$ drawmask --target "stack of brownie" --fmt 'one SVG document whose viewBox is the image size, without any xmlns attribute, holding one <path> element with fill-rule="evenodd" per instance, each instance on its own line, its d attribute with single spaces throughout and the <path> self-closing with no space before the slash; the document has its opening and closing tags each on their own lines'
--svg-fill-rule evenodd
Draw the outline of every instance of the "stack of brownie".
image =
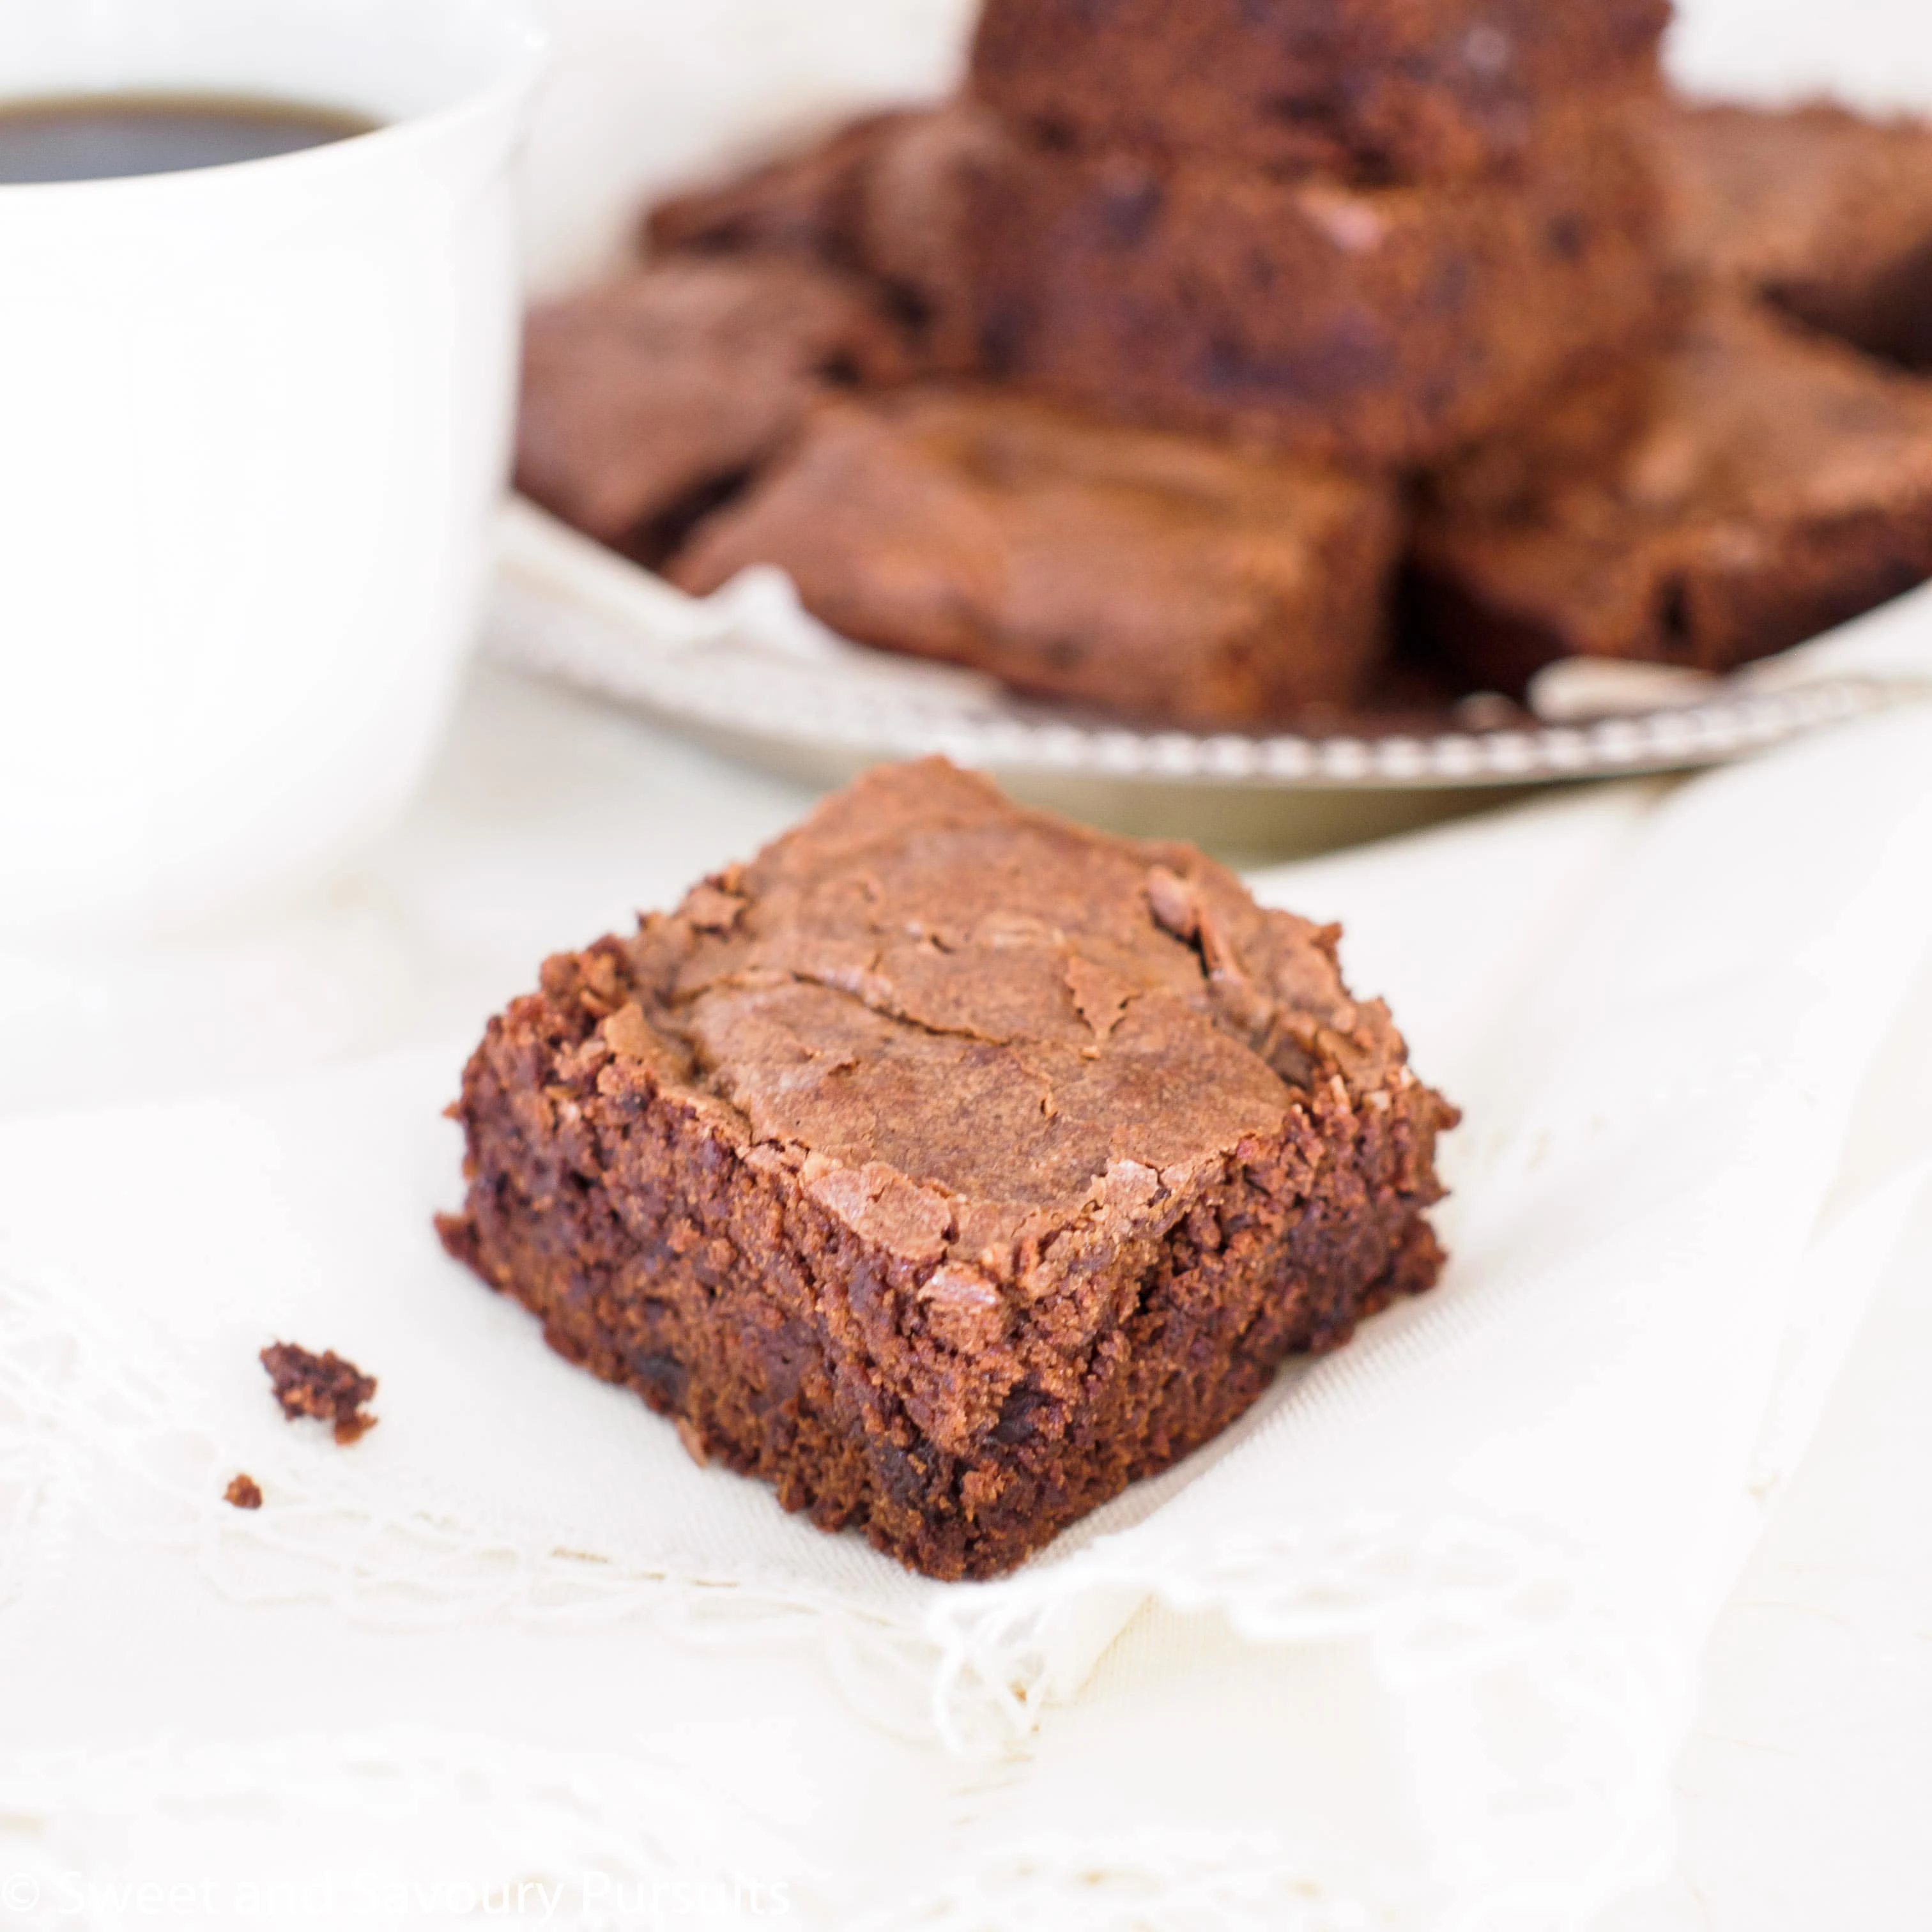
<svg viewBox="0 0 1932 1932">
<path fill-rule="evenodd" d="M 1655 338 L 1664 309 L 1655 248 L 1658 195 L 1632 106 L 1655 97 L 1666 0 L 1599 0 L 1586 8 L 1538 0 L 988 0 L 976 50 L 973 88 L 1013 133 L 1007 162 L 984 195 L 975 236 L 982 338 L 993 368 L 1065 402 L 1390 470 L 1427 464 L 1509 424 L 1579 364 Z"/>
<path fill-rule="evenodd" d="M 1388 690 L 1394 662 L 1424 665 L 1441 690 L 1522 692 L 1542 664 L 1580 653 L 1726 668 L 1797 641 L 1932 575 L 1932 386 L 1897 364 L 1932 352 L 1932 133 L 1820 109 L 1780 115 L 1675 103 L 1660 78 L 1662 0 L 988 0 L 964 94 L 941 107 L 868 118 L 806 154 L 657 208 L 648 226 L 653 266 L 532 318 L 520 481 L 542 502 L 700 593 L 754 562 L 784 566 L 824 620 L 861 641 L 988 669 L 1018 689 L 1165 724 L 1244 728 L 1354 716 Z"/>
</svg>

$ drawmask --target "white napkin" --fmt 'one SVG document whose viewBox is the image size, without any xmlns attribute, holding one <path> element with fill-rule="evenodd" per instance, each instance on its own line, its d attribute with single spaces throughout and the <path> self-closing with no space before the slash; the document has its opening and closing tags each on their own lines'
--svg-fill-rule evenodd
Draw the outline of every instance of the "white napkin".
<svg viewBox="0 0 1932 1932">
<path fill-rule="evenodd" d="M 1455 1260 L 1435 1294 L 1370 1324 L 1350 1350 L 1280 1383 L 1221 1443 L 1094 1516 L 1010 1580 L 949 1588 L 782 1515 L 763 1488 L 689 1463 L 667 1425 L 550 1355 L 528 1318 L 441 1256 L 428 1218 L 458 1197 L 456 1131 L 442 1119 L 466 1040 L 208 1099 L 0 1121 L 0 1637 L 32 1628 L 38 1582 L 59 1558 L 59 1497 L 132 1547 L 188 1552 L 220 1601 L 330 1604 L 356 1624 L 488 1631 L 633 1621 L 747 1657 L 803 1642 L 832 1667 L 854 1708 L 887 1730 L 1034 1766 L 970 1858 L 955 1844 L 880 1924 L 1077 1924 L 1054 1909 L 1108 1870 L 1186 1896 L 1241 1872 L 1327 1924 L 1569 1925 L 1657 1868 L 1666 1842 L 1667 1775 L 1708 1625 L 1932 1161 L 1932 1124 L 1893 1095 L 1896 1127 L 1847 1154 L 1932 937 L 1932 713 L 1916 710 L 1682 784 L 1608 788 L 1262 878 L 1263 897 L 1350 922 L 1343 961 L 1357 990 L 1388 994 L 1424 1072 L 1464 1105 L 1442 1225 Z M 253 1358 L 274 1337 L 340 1349 L 380 1376 L 380 1428 L 350 1453 L 280 1423 Z M 1108 1727 L 1164 1707 L 1204 1736 L 1261 1696 L 1284 1700 L 1278 1730 L 1215 1748 L 1221 1778 L 1129 1762 Z M 1153 1782 L 1174 1831 L 1159 1855 L 1106 1835 L 1124 1793 Z M 269 1499 L 251 1515 L 220 1501 L 242 1468 Z"/>
</svg>

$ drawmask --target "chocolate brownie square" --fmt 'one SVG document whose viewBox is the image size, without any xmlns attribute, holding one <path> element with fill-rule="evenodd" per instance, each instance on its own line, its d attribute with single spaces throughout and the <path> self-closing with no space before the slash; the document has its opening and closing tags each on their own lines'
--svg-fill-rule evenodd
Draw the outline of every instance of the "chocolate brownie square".
<svg viewBox="0 0 1932 1932">
<path fill-rule="evenodd" d="M 1768 297 L 1802 320 L 1880 356 L 1918 367 L 1932 366 L 1932 124 L 1915 118 L 1876 122 L 1826 104 L 1778 111 L 1725 104 L 1675 102 L 1658 113 L 1658 138 L 1674 245 L 1685 263 L 1702 274 Z"/>
<path fill-rule="evenodd" d="M 1110 838 L 1011 805 L 984 780 L 935 760 L 872 772 L 757 858 L 700 885 L 676 912 L 546 964 L 539 992 L 492 1021 L 454 1110 L 467 1134 L 468 1205 L 442 1225 L 451 1252 L 539 1315 L 554 1347 L 672 1418 L 691 1453 L 762 1478 L 824 1530 L 855 1527 L 904 1563 L 938 1578 L 986 1577 L 1010 1568 L 1076 1519 L 1206 1442 L 1254 1402 L 1286 1355 L 1339 1346 L 1364 1316 L 1435 1281 L 1442 1258 L 1423 1211 L 1439 1196 L 1432 1152 L 1454 1110 L 1415 1078 L 1384 1006 L 1352 997 L 1336 970 L 1336 931 L 1258 908 L 1235 879 L 1189 847 Z"/>
<path fill-rule="evenodd" d="M 1346 704 L 1357 695 L 1383 641 L 1384 596 L 1400 536 L 1392 484 L 1185 436 L 1120 428 L 989 392 L 912 389 L 890 398 L 823 406 L 794 446 L 744 498 L 701 525 L 668 573 L 684 589 L 704 595 L 757 562 L 784 567 L 812 613 L 847 637 L 888 648 L 979 668 L 1023 690 L 1174 724 L 1231 727 L 1285 719 L 1312 704 Z"/>
<path fill-rule="evenodd" d="M 973 55 L 970 87 L 978 98 L 1058 145 L 1198 156 L 1285 174 L 1318 172 L 1357 183 L 1444 182 L 1510 171 L 1527 164 L 1550 119 L 1580 96 L 1654 88 L 1669 0 L 986 0 Z"/>
<path fill-rule="evenodd" d="M 970 214 L 968 184 L 974 171 L 1004 145 L 1004 136 L 994 118 L 966 103 L 872 116 L 846 125 L 812 148 L 722 183 L 691 190 L 658 203 L 647 214 L 645 241 L 656 258 L 681 254 L 787 254 L 818 260 L 877 284 L 917 346 L 922 364 L 933 373 L 968 373 L 977 362 L 966 238 Z"/>
<path fill-rule="evenodd" d="M 536 309 L 527 326 L 515 476 L 521 490 L 585 532 L 656 562 L 694 512 L 754 470 L 794 432 L 817 397 L 838 382 L 896 380 L 908 370 L 905 346 L 865 289 L 808 263 L 774 260 L 677 260 Z"/>
<path fill-rule="evenodd" d="M 1681 345 L 1655 367 L 1643 428 L 1610 460 L 1547 476 L 1533 501 L 1492 507 L 1450 489 L 1421 519 L 1414 542 L 1412 603 L 1425 634 L 1481 683 L 1514 692 L 1545 662 L 1575 655 L 1657 661 L 1720 672 L 1812 637 L 1932 577 L 1932 386 L 1746 302 L 1718 298 L 1700 313 Z"/>
<path fill-rule="evenodd" d="M 692 1454 L 764 1478 L 824 1528 L 862 1528 L 876 1545 L 932 1576 L 987 1576 L 1010 1568 L 1085 1512 L 1208 1441 L 1261 1394 L 1285 1355 L 1341 1345 L 1364 1316 L 1436 1280 L 1433 1144 L 1454 1109 L 1416 1079 L 1387 1010 L 1342 986 L 1334 929 L 1258 908 L 1234 878 L 1185 845 L 1137 844 L 1015 807 L 985 781 L 936 760 L 872 772 L 754 860 L 699 885 L 677 911 L 544 964 L 543 988 L 490 1023 L 454 1110 L 467 1136 L 468 1205 L 442 1226 L 453 1254 L 539 1315 L 556 1348 L 674 1418 Z"/>
<path fill-rule="evenodd" d="M 1658 241 L 1657 185 L 1631 121 L 1621 113 L 1581 118 L 1542 151 L 1528 178 L 1441 188 L 1358 188 L 1326 179 L 1279 180 L 1252 170 L 1130 154 L 1076 154 L 1016 142 L 973 176 L 976 215 L 969 230 L 986 359 L 991 370 L 1058 400 L 1131 418 L 1246 436 L 1370 465 L 1425 465 L 1521 416 L 1574 366 L 1611 348 L 1627 353 L 1660 334 L 1670 304 Z"/>
</svg>

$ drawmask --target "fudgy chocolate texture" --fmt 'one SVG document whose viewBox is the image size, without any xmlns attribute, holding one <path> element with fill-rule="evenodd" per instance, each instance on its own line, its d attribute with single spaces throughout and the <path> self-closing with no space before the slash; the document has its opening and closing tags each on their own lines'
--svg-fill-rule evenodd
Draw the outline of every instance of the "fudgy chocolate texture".
<svg viewBox="0 0 1932 1932">
<path fill-rule="evenodd" d="M 1513 692 L 1545 662 L 1574 655 L 1648 659 L 1719 672 L 1794 644 L 1859 614 L 1932 576 L 1932 384 L 1894 370 L 1744 302 L 1718 298 L 1701 311 L 1678 348 L 1656 365 L 1642 429 L 1609 461 L 1548 476 L 1531 501 L 1496 508 L 1453 494 L 1420 520 L 1414 550 L 1414 610 L 1426 635 L 1478 681 Z"/>
<path fill-rule="evenodd" d="M 1167 1468 L 1242 1413 L 1289 1352 L 1339 1346 L 1365 1314 L 1433 1282 L 1441 1257 L 1422 1210 L 1438 1197 L 1432 1150 L 1454 1110 L 1414 1077 L 1385 1008 L 1351 998 L 1336 970 L 1335 931 L 1257 908 L 1236 880 L 1190 848 L 1108 838 L 1011 805 L 986 782 L 936 760 L 871 773 L 756 859 L 700 884 L 676 913 L 545 964 L 542 988 L 491 1022 L 454 1110 L 468 1136 L 466 1208 L 441 1224 L 450 1251 L 537 1312 L 558 1350 L 674 1417 L 688 1450 L 773 1483 L 782 1503 L 830 1531 L 853 1526 L 909 1565 L 942 1579 L 998 1574 L 1138 1478 Z"/>
<path fill-rule="evenodd" d="M 1701 274 L 1767 297 L 1802 320 L 1882 357 L 1917 367 L 1932 366 L 1932 125 L 1919 120 L 1874 121 L 1834 106 L 1816 104 L 1780 111 L 1723 104 L 1673 102 L 1658 112 L 1657 131 L 1672 245 L 1685 265 Z"/>
<path fill-rule="evenodd" d="M 678 260 L 536 309 L 527 320 L 517 459 L 517 484 L 528 495 L 586 533 L 656 562 L 692 515 L 764 460 L 795 430 L 813 401 L 834 384 L 898 380 L 910 366 L 900 334 L 863 287 L 808 263 L 777 260 Z"/>
<path fill-rule="evenodd" d="M 796 445 L 742 501 L 703 525 L 668 574 L 687 591 L 705 595 L 754 562 L 783 566 L 815 615 L 844 635 L 880 646 L 978 668 L 1021 689 L 1177 724 L 1213 727 L 1284 720 L 1313 704 L 1347 704 L 1358 696 L 1384 640 L 1384 593 L 1400 535 L 1394 488 L 1312 464 L 1268 458 L 1191 437 L 1120 428 L 991 392 L 908 390 L 894 398 L 823 406 Z"/>
<path fill-rule="evenodd" d="M 908 330 L 923 367 L 932 374 L 970 372 L 978 361 L 968 237 L 971 177 L 1004 147 L 1005 137 L 995 118 L 967 103 L 872 116 L 844 127 L 816 146 L 723 183 L 673 197 L 651 209 L 646 224 L 646 245 L 659 258 L 683 253 L 787 255 L 824 263 L 876 284 Z"/>
<path fill-rule="evenodd" d="M 969 239 L 983 355 L 989 371 L 1073 406 L 1324 453 L 1362 465 L 1426 465 L 1520 418 L 1575 367 L 1609 351 L 1634 353 L 1660 335 L 1670 307 L 1656 240 L 1657 184 L 1630 119 L 1621 113 L 1580 118 L 1541 148 L 1526 178 L 1438 188 L 1360 188 L 1325 179 L 1280 181 L 1250 170 L 1129 154 L 1075 154 L 1013 141 L 974 170 Z"/>
<path fill-rule="evenodd" d="M 974 53 L 970 86 L 978 98 L 1060 145 L 1214 157 L 1222 163 L 1363 182 L 1452 181 L 1526 166 L 1551 116 L 1580 95 L 1654 88 L 1669 0 L 986 0 Z"/>
</svg>

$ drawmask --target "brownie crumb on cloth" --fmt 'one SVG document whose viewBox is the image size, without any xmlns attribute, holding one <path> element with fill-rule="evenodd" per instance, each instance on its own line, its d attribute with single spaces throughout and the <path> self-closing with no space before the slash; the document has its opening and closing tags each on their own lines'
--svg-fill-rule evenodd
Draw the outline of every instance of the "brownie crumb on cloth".
<svg viewBox="0 0 1932 1932">
<path fill-rule="evenodd" d="M 263 1494 L 260 1486 L 251 1476 L 242 1472 L 232 1478 L 224 1492 L 224 1501 L 238 1510 L 256 1510 L 262 1506 Z"/>
<path fill-rule="evenodd" d="M 278 1341 L 261 1351 L 260 1359 L 272 1382 L 275 1398 L 289 1420 L 308 1417 L 332 1424 L 338 1444 L 352 1444 L 376 1424 L 376 1418 L 364 1412 L 364 1406 L 376 1393 L 377 1381 L 332 1351 L 318 1355 L 296 1345 Z"/>
</svg>

